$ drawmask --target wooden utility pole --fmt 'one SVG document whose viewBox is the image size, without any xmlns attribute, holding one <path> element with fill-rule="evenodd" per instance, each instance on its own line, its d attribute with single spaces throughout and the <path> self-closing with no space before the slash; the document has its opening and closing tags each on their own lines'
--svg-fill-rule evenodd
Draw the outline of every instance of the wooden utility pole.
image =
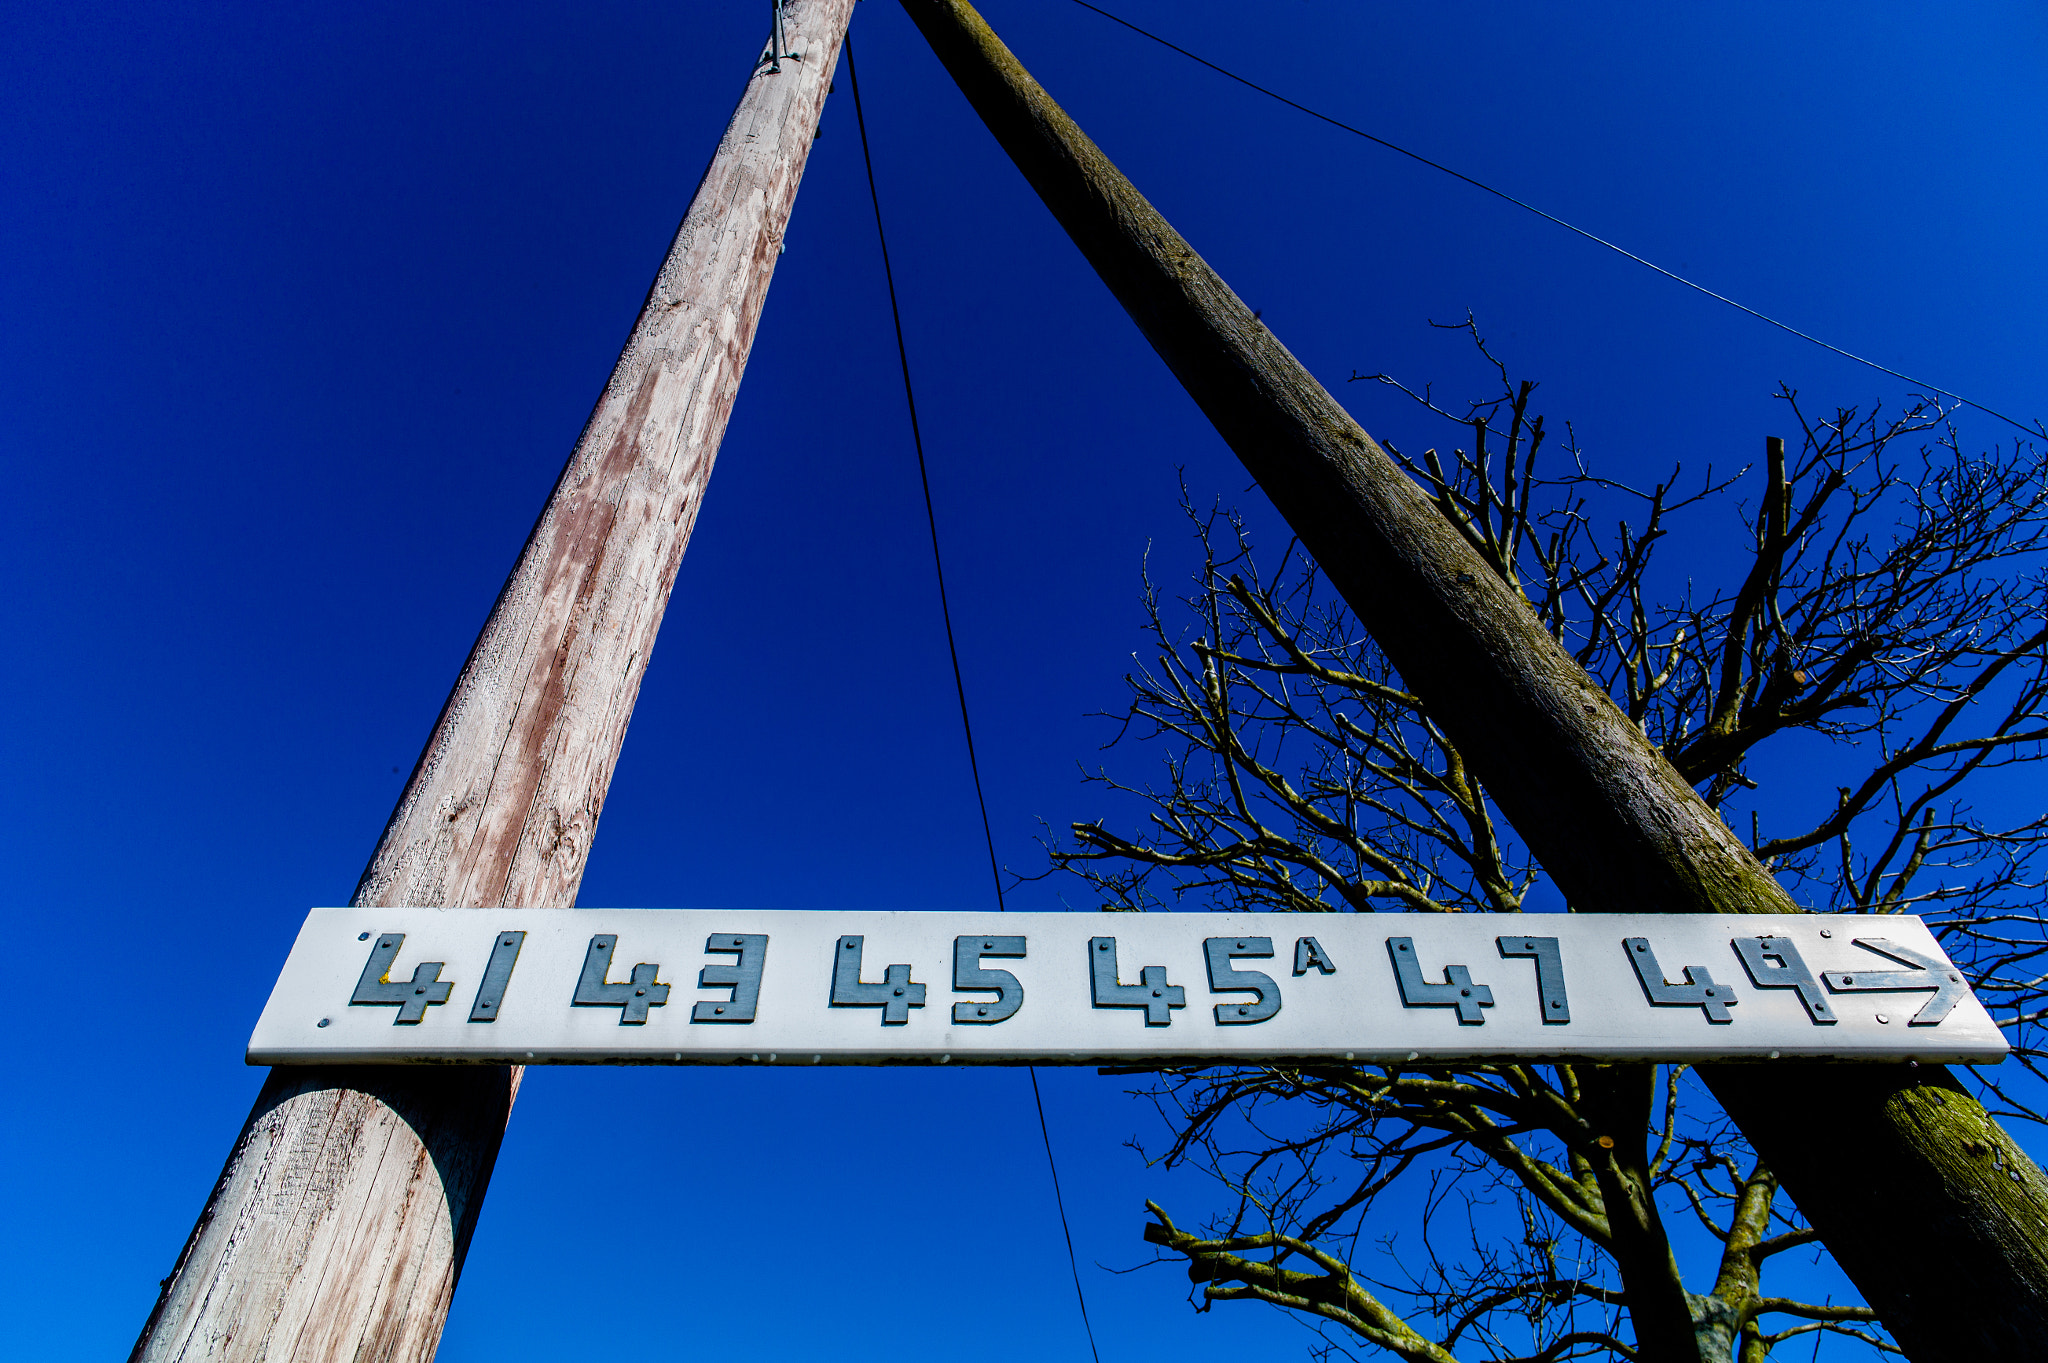
<svg viewBox="0 0 2048 1363">
<path fill-rule="evenodd" d="M 902 0 L 975 110 L 1128 313 L 1266 492 L 1576 908 L 1595 912 L 1798 912 L 1785 891 L 1433 505 L 1036 83 L 965 0 Z M 1971 1097 L 1938 1067 L 1791 1065 L 1705 1071 L 1709 1084 L 1914 1360 L 2017 1360 L 2037 1357 L 2048 1334 L 2048 1180 Z M 1690 1351 L 1689 1341 L 1673 1339 L 1673 1358 Z"/>
<path fill-rule="evenodd" d="M 784 0 L 776 37 L 756 65 L 607 385 L 462 670 L 353 898 L 356 906 L 572 906 L 639 685 L 733 405 L 854 0 Z M 520 1078 L 517 1068 L 292 1068 L 273 1069 L 135 1348 L 133 1359 L 424 1361 L 434 1355 Z"/>
</svg>

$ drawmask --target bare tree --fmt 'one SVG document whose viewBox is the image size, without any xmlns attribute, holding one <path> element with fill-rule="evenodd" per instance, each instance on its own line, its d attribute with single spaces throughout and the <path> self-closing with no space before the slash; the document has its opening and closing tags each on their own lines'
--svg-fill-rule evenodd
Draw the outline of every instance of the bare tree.
<svg viewBox="0 0 2048 1363">
<path fill-rule="evenodd" d="M 1923 914 L 2001 1022 L 2027 1071 L 2041 1064 L 2042 849 L 2048 818 L 1981 815 L 2027 797 L 2012 769 L 2041 759 L 2048 732 L 2048 623 L 2043 614 L 2048 486 L 2032 446 L 1967 456 L 1940 403 L 1814 417 L 1781 390 L 1798 443 L 1768 440 L 1763 467 L 1635 486 L 1596 470 L 1570 434 L 1553 441 L 1527 382 L 1514 382 L 1466 322 L 1499 391 L 1459 412 L 1377 374 L 1470 438 L 1448 455 L 1391 450 L 1475 548 L 1795 894 L 1817 911 Z M 1314 1317 L 1332 1349 L 1366 1343 L 1415 1359 L 1630 1357 L 1651 1316 L 1695 1338 L 1700 1359 L 1760 1359 L 1785 1340 L 1827 1332 L 1894 1349 L 1867 1307 L 1767 1296 L 1763 1269 L 1786 1250 L 1819 1251 L 1765 1169 L 1696 1083 L 1643 1066 L 1462 1065 L 1160 1072 L 1152 1090 L 1173 1136 L 1161 1159 L 1204 1167 L 1232 1198 L 1194 1234 L 1156 1207 L 1147 1238 L 1184 1258 L 1204 1300 L 1262 1299 Z M 1146 811 L 1133 832 L 1082 822 L 1050 856 L 1115 910 L 1189 903 L 1222 910 L 1522 912 L 1543 881 L 1457 750 L 1293 544 L 1262 574 L 1238 516 L 1189 508 L 1203 555 L 1192 594 L 1175 602 L 1144 586 L 1152 659 L 1134 669 L 1117 739 L 1160 756 L 1155 782 L 1091 775 Z M 1699 1224 L 1721 1248 L 1701 1291 L 1689 1289 L 1665 1212 Z M 2013 1086 L 1976 1078 L 1987 1102 L 2014 1116 L 2037 1115 Z M 1463 1240 L 1446 1249 L 1440 1227 L 1454 1210 Z M 1713 543 L 1732 522 L 1739 553 Z M 1360 1259 L 1368 1231 L 1386 1253 Z M 1421 1230 L 1388 1229 L 1420 1210 Z"/>
</svg>

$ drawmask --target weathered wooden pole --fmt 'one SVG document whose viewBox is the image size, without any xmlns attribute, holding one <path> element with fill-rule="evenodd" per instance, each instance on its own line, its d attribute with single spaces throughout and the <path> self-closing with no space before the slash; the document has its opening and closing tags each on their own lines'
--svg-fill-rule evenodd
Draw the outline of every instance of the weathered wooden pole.
<svg viewBox="0 0 2048 1363">
<path fill-rule="evenodd" d="M 468 658 L 352 900 L 360 906 L 572 906 L 650 651 L 735 398 L 854 0 L 785 0 L 781 51 L 764 51 L 690 205 L 611 378 Z M 301 1068 L 273 1069 L 135 1348 L 133 1359 L 423 1362 L 434 1355 L 520 1078 L 517 1069 Z"/>
<path fill-rule="evenodd" d="M 964 0 L 902 0 L 973 108 L 1129 314 L 1288 521 L 1576 908 L 1590 911 L 1797 912 L 1796 906 L 1745 846 L 1389 458 L 1063 112 Z M 2014 1360 L 2037 1357 L 2048 1334 L 2048 1181 L 1975 1101 L 1939 1068 L 1792 1065 L 1708 1074 L 1714 1090 L 1913 1359 Z"/>
</svg>

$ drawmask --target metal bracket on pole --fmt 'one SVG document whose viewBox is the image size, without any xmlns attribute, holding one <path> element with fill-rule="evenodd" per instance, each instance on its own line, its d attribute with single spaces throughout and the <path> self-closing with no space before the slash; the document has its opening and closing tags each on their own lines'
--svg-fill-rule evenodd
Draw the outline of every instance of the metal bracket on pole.
<svg viewBox="0 0 2048 1363">
<path fill-rule="evenodd" d="M 801 61 L 803 55 L 786 49 L 784 0 L 772 0 L 772 26 L 769 52 L 766 59 L 769 74 L 781 74 L 781 63 L 784 58 L 795 61 Z"/>
</svg>

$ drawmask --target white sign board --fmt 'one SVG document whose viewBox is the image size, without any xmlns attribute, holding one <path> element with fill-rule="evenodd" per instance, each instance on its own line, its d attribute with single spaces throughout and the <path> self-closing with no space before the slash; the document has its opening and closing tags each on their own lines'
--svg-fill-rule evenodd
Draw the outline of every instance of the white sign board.
<svg viewBox="0 0 2048 1363">
<path fill-rule="evenodd" d="M 329 908 L 311 910 L 247 1048 L 250 1064 L 401 1062 L 590 1063 L 1119 1063 L 1277 1060 L 1431 1061 L 1481 1057 L 1681 1060 L 1806 1058 L 1997 1063 L 2007 1044 L 1918 918 L 1845 916 L 1152 914 Z"/>
</svg>

